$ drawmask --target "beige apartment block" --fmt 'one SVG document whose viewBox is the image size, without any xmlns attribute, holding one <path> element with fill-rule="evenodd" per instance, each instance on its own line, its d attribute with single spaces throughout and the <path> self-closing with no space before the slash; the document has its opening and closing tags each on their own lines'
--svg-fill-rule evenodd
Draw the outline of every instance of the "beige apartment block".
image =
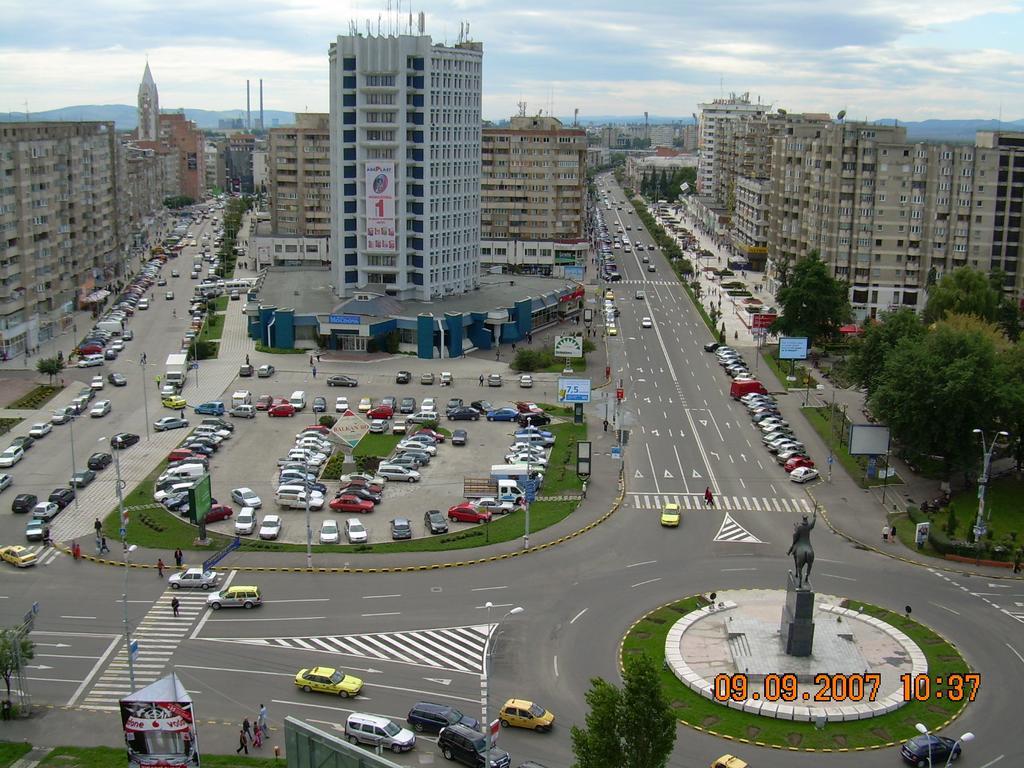
<svg viewBox="0 0 1024 768">
<path fill-rule="evenodd" d="M 32 122 L 0 124 L 0 350 L 9 358 L 46 341 L 72 326 L 72 311 L 86 302 L 94 291 L 112 286 L 124 273 L 118 233 L 117 196 L 117 161 L 118 143 L 112 122 Z"/>
<path fill-rule="evenodd" d="M 514 116 L 507 127 L 485 128 L 482 133 L 481 154 L 481 263 L 522 268 L 534 273 L 562 275 L 564 267 L 585 265 L 588 248 L 586 236 L 586 193 L 587 137 L 583 129 L 566 127 L 554 116 Z"/>
<path fill-rule="evenodd" d="M 698 132 L 698 150 L 699 160 L 697 182 L 697 193 L 708 200 L 709 207 L 725 207 L 729 197 L 729 183 L 732 172 L 732 154 L 729 131 L 732 124 L 739 121 L 761 117 L 770 111 L 770 106 L 750 102 L 749 92 L 740 95 L 732 94 L 727 98 L 718 99 L 699 105 L 701 111 Z"/>
<path fill-rule="evenodd" d="M 272 231 L 277 234 L 321 238 L 329 238 L 331 223 L 330 133 L 329 113 L 298 113 L 292 126 L 273 128 L 269 132 L 267 175 Z"/>
</svg>

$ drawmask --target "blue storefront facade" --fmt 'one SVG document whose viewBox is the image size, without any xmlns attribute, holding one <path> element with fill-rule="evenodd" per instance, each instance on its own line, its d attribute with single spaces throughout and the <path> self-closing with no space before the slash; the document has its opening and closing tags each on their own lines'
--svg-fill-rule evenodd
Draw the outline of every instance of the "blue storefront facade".
<svg viewBox="0 0 1024 768">
<path fill-rule="evenodd" d="M 386 303 L 363 302 L 361 306 L 349 300 L 329 314 L 304 314 L 293 309 L 251 303 L 246 307 L 249 337 L 269 347 L 284 349 L 294 348 L 364 352 L 386 350 L 396 339 L 400 351 L 414 352 L 421 359 L 458 357 L 472 349 L 492 349 L 526 339 L 527 335 L 555 323 L 576 318 L 583 313 L 584 290 L 576 285 L 570 285 L 540 296 L 518 299 L 509 306 L 483 311 L 443 311 L 409 316 L 401 314 L 401 309 Z M 382 313 L 383 308 L 398 310 L 387 314 Z"/>
</svg>

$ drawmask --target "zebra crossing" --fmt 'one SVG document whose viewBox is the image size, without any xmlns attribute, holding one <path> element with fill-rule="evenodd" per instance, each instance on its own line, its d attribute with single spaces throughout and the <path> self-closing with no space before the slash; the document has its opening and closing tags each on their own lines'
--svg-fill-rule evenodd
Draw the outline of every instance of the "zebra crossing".
<svg viewBox="0 0 1024 768">
<path fill-rule="evenodd" d="M 765 543 L 746 530 L 743 526 L 738 523 L 727 513 L 726 513 L 720 527 L 713 540 L 717 542 L 746 543 Z"/>
<path fill-rule="evenodd" d="M 734 496 L 722 494 L 714 497 L 714 509 L 729 511 L 770 512 L 784 512 L 794 514 L 812 514 L 812 507 L 806 498 L 776 498 L 753 496 Z M 673 503 L 686 510 L 698 510 L 707 509 L 702 493 L 682 494 L 663 494 L 636 492 L 629 492 L 634 507 L 640 509 L 663 509 L 666 504 Z"/>
<path fill-rule="evenodd" d="M 248 638 L 218 638 L 218 641 L 334 654 L 402 663 L 468 673 L 482 674 L 483 655 L 490 629 L 487 624 L 423 630 L 387 632 L 364 634 L 294 637 Z"/>
<path fill-rule="evenodd" d="M 674 286 L 678 287 L 682 284 L 677 280 L 623 280 L 617 282 L 617 285 L 642 286 Z M 612 283 L 608 287 L 614 290 L 616 284 Z"/>
<path fill-rule="evenodd" d="M 135 690 L 148 685 L 165 675 L 172 655 L 191 630 L 195 621 L 206 609 L 206 593 L 190 594 L 169 589 L 157 601 L 138 624 L 132 633 L 132 639 L 138 643 L 138 653 L 134 661 Z M 98 710 L 118 711 L 118 700 L 132 691 L 126 647 L 122 645 L 114 658 L 82 700 L 81 707 Z M 180 604 L 178 617 L 173 616 L 171 599 L 177 595 Z"/>
</svg>

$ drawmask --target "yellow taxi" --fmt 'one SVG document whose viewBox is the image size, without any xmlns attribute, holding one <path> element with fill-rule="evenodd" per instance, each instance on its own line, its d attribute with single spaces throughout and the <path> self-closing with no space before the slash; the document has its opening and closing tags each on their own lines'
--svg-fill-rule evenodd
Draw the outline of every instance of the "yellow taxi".
<svg viewBox="0 0 1024 768">
<path fill-rule="evenodd" d="M 673 503 L 668 503 L 663 507 L 660 522 L 663 527 L 678 527 L 681 520 L 681 516 L 680 505 Z"/>
<path fill-rule="evenodd" d="M 604 293 L 604 298 L 610 300 L 614 300 L 615 296 L 613 290 L 609 289 Z"/>
<path fill-rule="evenodd" d="M 343 698 L 358 695 L 363 685 L 363 681 L 351 675 L 346 675 L 343 671 L 326 667 L 316 667 L 309 669 L 302 669 L 295 675 L 295 684 L 304 691 L 309 692 L 314 691 L 338 695 Z"/>
<path fill-rule="evenodd" d="M 609 336 L 616 336 L 618 335 L 618 331 L 616 326 L 613 325 L 608 327 L 607 332 Z"/>
<path fill-rule="evenodd" d="M 167 397 L 162 400 L 162 405 L 165 407 L 178 410 L 185 408 L 187 404 L 186 400 L 182 397 L 177 395 Z"/>
<path fill-rule="evenodd" d="M 536 703 L 526 700 L 508 699 L 499 711 L 499 720 L 502 727 L 518 727 L 541 731 L 549 731 L 554 724 L 555 716 L 550 712 Z"/>
<path fill-rule="evenodd" d="M 21 545 L 13 545 L 0 548 L 0 557 L 4 561 L 21 568 L 31 567 L 37 564 L 37 556 L 35 552 Z"/>
<path fill-rule="evenodd" d="M 727 754 L 717 759 L 711 764 L 710 768 L 748 768 L 748 763 L 737 757 Z"/>
</svg>

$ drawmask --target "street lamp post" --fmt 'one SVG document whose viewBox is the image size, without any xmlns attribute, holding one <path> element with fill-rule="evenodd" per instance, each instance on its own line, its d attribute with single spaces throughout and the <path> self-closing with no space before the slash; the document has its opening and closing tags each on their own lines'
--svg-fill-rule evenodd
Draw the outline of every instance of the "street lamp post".
<svg viewBox="0 0 1024 768">
<path fill-rule="evenodd" d="M 73 414 L 69 417 L 70 437 L 71 461 L 71 475 L 70 482 L 73 482 L 73 478 L 76 471 L 76 465 L 74 445 L 74 435 L 73 426 L 77 416 Z M 75 492 L 73 499 L 76 513 L 77 514 L 79 510 L 78 488 L 74 488 Z"/>
<path fill-rule="evenodd" d="M 945 768 L 949 768 L 954 760 L 955 749 L 959 744 L 969 742 L 974 739 L 974 734 L 971 732 L 965 732 L 954 744 L 953 749 L 951 749 L 950 754 L 947 759 L 945 766 Z"/>
<path fill-rule="evenodd" d="M 997 437 L 1009 437 L 1008 432 L 1004 431 L 997 432 L 990 442 L 986 444 L 984 432 L 980 429 L 974 429 L 973 433 L 979 435 L 983 451 L 983 470 L 979 479 L 978 502 L 978 512 L 974 530 L 975 541 L 977 544 L 985 532 L 984 510 L 985 502 L 985 493 L 988 481 L 992 454 Z"/>
<path fill-rule="evenodd" d="M 312 536 L 310 506 L 310 500 L 311 490 L 309 476 L 310 475 L 308 459 L 303 462 L 304 472 L 305 521 L 306 525 L 306 556 L 307 568 L 312 569 Z"/>
<path fill-rule="evenodd" d="M 126 541 L 123 541 L 123 556 L 124 582 L 122 599 L 123 601 L 123 622 L 125 642 L 125 648 L 128 661 L 129 676 L 131 688 L 134 692 L 135 686 L 134 661 L 132 650 L 132 642 L 128 611 L 128 572 L 130 565 L 129 555 L 137 549 L 137 545 L 132 545 L 128 546 Z"/>
<path fill-rule="evenodd" d="M 928 740 L 928 764 L 929 768 L 933 768 L 932 759 L 931 738 L 931 734 L 927 727 L 922 723 L 917 723 L 915 727 L 918 732 L 929 737 Z"/>
<path fill-rule="evenodd" d="M 147 379 L 145 371 L 146 365 L 146 357 L 144 353 L 139 359 L 141 388 L 143 395 L 143 399 L 145 419 L 146 436 L 148 441 L 150 435 L 150 431 L 148 411 L 147 384 Z"/>
<path fill-rule="evenodd" d="M 486 735 L 486 759 L 489 765 L 492 743 L 491 728 L 489 718 L 489 680 L 492 632 L 496 632 L 498 624 L 507 617 L 521 613 L 525 610 L 521 606 L 517 606 L 509 610 L 499 621 L 492 625 L 490 619 L 493 603 L 489 601 L 485 604 L 487 612 L 488 626 L 488 634 L 484 650 L 482 683 L 483 695 L 482 717 Z"/>
</svg>

